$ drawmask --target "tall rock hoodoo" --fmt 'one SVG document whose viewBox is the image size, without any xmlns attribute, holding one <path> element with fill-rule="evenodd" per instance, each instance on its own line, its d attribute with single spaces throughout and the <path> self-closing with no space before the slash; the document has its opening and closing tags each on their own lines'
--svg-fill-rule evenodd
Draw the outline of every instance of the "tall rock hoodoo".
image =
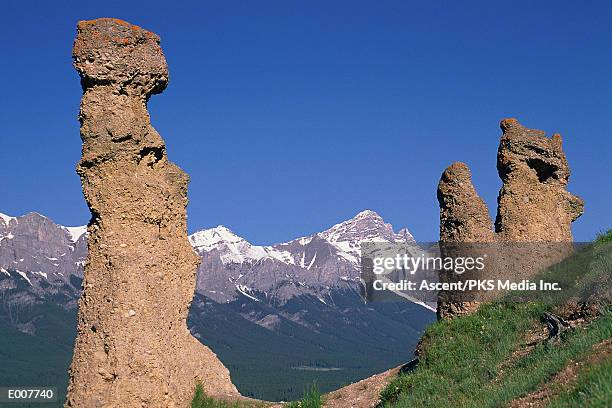
<svg viewBox="0 0 612 408">
<path fill-rule="evenodd" d="M 151 125 L 147 107 L 149 97 L 164 90 L 168 81 L 168 69 L 157 35 L 123 21 L 107 18 L 80 22 L 73 50 L 74 66 L 80 75 L 83 92 L 79 117 L 83 144 L 82 157 L 77 169 L 92 216 L 89 225 L 88 258 L 84 273 L 83 290 L 79 305 L 78 332 L 71 369 L 66 407 L 187 407 L 197 381 L 201 381 L 207 393 L 219 395 L 237 394 L 228 372 L 212 351 L 192 337 L 187 328 L 186 317 L 194 292 L 198 259 L 187 239 L 186 216 L 188 176 L 167 158 L 163 139 Z"/>
<path fill-rule="evenodd" d="M 503 132 L 497 155 L 497 169 L 503 184 L 498 197 L 498 210 L 494 229 L 505 242 L 572 242 L 571 223 L 583 213 L 584 201 L 580 198 L 573 195 L 566 190 L 570 174 L 568 163 L 562 148 L 561 134 L 554 134 L 551 139 L 546 136 L 544 131 L 525 128 L 515 119 L 503 119 L 500 125 Z"/>
<path fill-rule="evenodd" d="M 445 170 L 439 183 L 437 195 L 440 206 L 440 240 L 441 250 L 455 256 L 462 251 L 466 256 L 486 248 L 493 255 L 479 277 L 487 279 L 509 277 L 529 278 L 539 271 L 563 258 L 571 249 L 571 223 L 583 213 L 584 201 L 566 190 L 570 173 L 560 135 L 555 133 L 551 138 L 546 137 L 545 132 L 526 128 L 515 119 L 503 119 L 500 125 L 503 133 L 498 150 L 497 161 L 498 172 L 503 184 L 498 196 L 498 207 L 494 230 L 484 201 L 478 196 L 471 182 L 471 174 L 466 164 L 456 162 Z M 438 300 L 438 316 L 444 318 L 477 310 L 479 301 L 462 299 L 458 294 L 442 292 Z M 441 280 L 452 280 L 452 272 L 442 271 Z"/>
<path fill-rule="evenodd" d="M 478 195 L 472 183 L 470 170 L 464 163 L 455 162 L 445 170 L 438 185 L 437 195 L 440 206 L 440 249 L 444 256 L 475 256 L 478 249 L 482 248 L 482 244 L 488 245 L 495 241 L 495 235 L 492 229 L 492 222 L 485 203 Z M 442 317 L 470 313 L 478 308 L 479 302 L 476 301 L 476 295 L 472 293 L 461 293 L 441 291 L 438 295 L 438 303 L 437 314 Z M 457 279 L 478 279 L 487 274 L 487 270 L 469 273 L 456 277 L 453 271 L 442 270 L 439 277 L 441 282 L 451 282 Z M 477 248 L 468 248 L 469 243 L 476 243 Z"/>
</svg>

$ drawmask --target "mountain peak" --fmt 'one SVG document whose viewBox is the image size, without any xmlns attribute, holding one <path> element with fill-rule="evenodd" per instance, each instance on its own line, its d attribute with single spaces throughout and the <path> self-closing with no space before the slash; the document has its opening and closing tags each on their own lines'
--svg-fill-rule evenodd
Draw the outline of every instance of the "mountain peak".
<svg viewBox="0 0 612 408">
<path fill-rule="evenodd" d="M 385 223 L 383 218 L 379 214 L 372 210 L 368 209 L 360 212 L 352 218 L 348 220 L 333 226 L 327 230 L 320 233 L 318 235 L 330 242 L 357 242 L 371 240 L 383 240 L 391 242 L 404 241 L 404 237 L 409 237 L 408 241 L 413 241 L 412 236 L 406 229 L 397 234 L 395 233 L 391 224 Z"/>
<path fill-rule="evenodd" d="M 189 236 L 189 240 L 194 247 L 198 250 L 210 250 L 221 244 L 231 244 L 233 245 L 243 243 L 249 243 L 244 239 L 236 234 L 228 228 L 222 225 L 218 225 L 217 227 L 201 230 Z"/>
<path fill-rule="evenodd" d="M 259 261 L 263 259 L 276 259 L 286 263 L 293 263 L 293 260 L 283 251 L 279 251 L 270 246 L 263 246 L 253 245 L 245 239 L 237 235 L 227 227 L 220 225 L 216 227 L 199 231 L 189 236 L 189 241 L 197 252 L 201 253 L 216 250 L 220 252 L 220 258 L 224 264 L 233 263 L 240 264 L 246 261 L 253 262 Z"/>
<path fill-rule="evenodd" d="M 368 209 L 367 209 L 360 212 L 352 218 L 354 219 L 371 218 L 382 218 L 379 214 L 372 210 Z"/>
<path fill-rule="evenodd" d="M 21 217 L 35 219 L 49 220 L 49 218 L 35 211 L 31 211 Z"/>
<path fill-rule="evenodd" d="M 1 213 L 0 214 L 0 220 L 3 221 L 8 226 L 10 222 L 14 220 L 16 221 L 20 219 L 33 220 L 48 220 L 52 222 L 49 218 L 37 212 L 33 211 L 32 211 L 23 215 L 14 217 L 15 216 L 11 216 Z"/>
<path fill-rule="evenodd" d="M 385 224 L 383 217 L 375 211 L 367 209 L 360 212 L 348 220 L 344 221 L 346 223 L 356 223 L 371 222 Z"/>
<path fill-rule="evenodd" d="M 395 233 L 395 238 L 396 242 L 409 242 L 414 241 L 414 239 L 412 235 L 409 231 L 407 227 L 403 227 L 405 228 L 400 229 L 396 235 Z"/>
</svg>

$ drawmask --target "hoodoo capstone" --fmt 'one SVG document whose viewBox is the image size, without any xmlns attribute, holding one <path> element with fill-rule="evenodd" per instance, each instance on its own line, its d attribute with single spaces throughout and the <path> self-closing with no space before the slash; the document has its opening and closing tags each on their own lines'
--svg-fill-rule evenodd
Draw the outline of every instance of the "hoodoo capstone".
<svg viewBox="0 0 612 408">
<path fill-rule="evenodd" d="M 163 91 L 168 83 L 168 69 L 157 35 L 123 21 L 107 18 L 80 22 L 73 50 L 74 66 L 80 75 L 83 92 L 80 110 L 82 157 L 77 169 L 92 216 L 89 225 L 88 256 L 79 306 L 77 338 L 72 362 L 66 407 L 188 407 L 196 382 L 201 381 L 206 392 L 215 395 L 238 395 L 227 370 L 212 351 L 192 337 L 186 325 L 186 319 L 195 288 L 195 275 L 199 260 L 187 239 L 186 216 L 188 175 L 167 159 L 164 141 L 150 123 L 146 102 L 151 95 Z"/>
<path fill-rule="evenodd" d="M 500 124 L 503 133 L 499 146 L 497 158 L 497 169 L 503 184 L 498 197 L 498 207 L 494 230 L 486 206 L 473 187 L 469 168 L 464 163 L 454 163 L 444 171 L 440 180 L 437 193 L 440 209 L 440 247 L 443 252 L 450 248 L 455 256 L 460 252 L 489 251 L 491 256 L 486 267 L 476 278 L 529 278 L 544 268 L 562 259 L 571 252 L 571 223 L 583 213 L 584 204 L 582 199 L 569 193 L 566 189 L 570 173 L 560 134 L 548 138 L 543 131 L 526 128 L 515 119 L 503 119 Z M 476 311 L 479 303 L 476 298 L 466 299 L 456 294 L 442 292 L 438 299 L 438 316 L 444 318 Z M 441 279 L 448 280 L 453 275 L 442 270 Z"/>
</svg>

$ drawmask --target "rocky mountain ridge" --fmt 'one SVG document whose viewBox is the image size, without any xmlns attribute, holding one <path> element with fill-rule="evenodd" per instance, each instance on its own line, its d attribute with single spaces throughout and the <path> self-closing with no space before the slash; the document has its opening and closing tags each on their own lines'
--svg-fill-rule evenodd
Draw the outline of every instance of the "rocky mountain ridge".
<svg viewBox="0 0 612 408">
<path fill-rule="evenodd" d="M 11 217 L 0 213 L 0 284 L 0 291 L 5 299 L 11 293 L 10 300 L 22 303 L 34 302 L 37 298 L 53 298 L 56 302 L 68 307 L 76 307 L 87 254 L 87 246 L 86 227 L 65 227 L 57 224 L 48 218 L 35 212 L 32 212 L 20 217 Z M 29 290 L 14 291 L 19 281 L 26 283 Z"/>
<path fill-rule="evenodd" d="M 217 227 L 198 231 L 188 237 L 190 242 L 202 259 L 198 272 L 197 291 L 217 302 L 228 302 L 240 296 L 246 296 L 254 299 L 284 303 L 294 296 L 310 294 L 317 297 L 324 303 L 329 300 L 329 293 L 335 289 L 358 291 L 360 243 L 366 241 L 414 243 L 414 239 L 406 228 L 397 232 L 374 211 L 365 210 L 350 219 L 335 225 L 324 231 L 282 243 L 266 246 L 254 245 L 222 225 Z M 0 213 L 0 271 L 5 278 L 0 281 L 0 289 L 13 287 L 11 280 L 23 280 L 30 286 L 30 290 L 20 294 L 26 302 L 28 294 L 44 297 L 60 295 L 68 306 L 76 306 L 87 253 L 87 226 L 65 227 L 40 214 L 33 212 L 17 218 Z"/>
<path fill-rule="evenodd" d="M 205 295 L 219 302 L 228 302 L 240 295 L 257 299 L 262 298 L 282 303 L 295 296 L 306 293 L 315 296 L 322 302 L 331 301 L 329 294 L 335 289 L 346 289 L 358 291 L 360 266 L 360 243 L 367 241 L 414 243 L 414 239 L 406 228 L 397 232 L 374 211 L 365 210 L 348 220 L 337 224 L 324 231 L 282 243 L 268 246 L 253 245 L 222 226 L 198 232 L 190 236 L 190 241 L 202 258 L 198 276 L 198 290 Z"/>
</svg>

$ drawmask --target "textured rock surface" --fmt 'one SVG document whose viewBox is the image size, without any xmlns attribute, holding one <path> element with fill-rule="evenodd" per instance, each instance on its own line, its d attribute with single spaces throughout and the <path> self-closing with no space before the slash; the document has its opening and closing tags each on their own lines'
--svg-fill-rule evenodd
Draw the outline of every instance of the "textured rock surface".
<svg viewBox="0 0 612 408">
<path fill-rule="evenodd" d="M 89 226 L 88 257 L 83 284 L 84 290 L 79 304 L 78 333 L 71 370 L 66 407 L 188 407 L 197 379 L 201 381 L 209 394 L 237 394 L 226 369 L 212 351 L 192 337 L 186 326 L 186 318 L 195 287 L 195 275 L 199 260 L 187 240 L 186 215 L 188 175 L 167 159 L 163 140 L 150 123 L 146 103 L 151 94 L 162 92 L 168 81 L 167 65 L 157 35 L 114 18 L 80 22 L 73 50 L 74 65 L 80 75 L 83 89 L 80 116 L 83 151 L 77 170 L 81 178 L 84 194 L 92 214 Z"/>
<path fill-rule="evenodd" d="M 583 200 L 566 191 L 570 172 L 566 157 L 562 149 L 562 140 L 560 134 L 555 134 L 550 138 L 546 137 L 545 132 L 526 128 L 515 119 L 503 119 L 500 126 L 503 132 L 498 151 L 497 162 L 498 173 L 503 182 L 498 199 L 498 209 L 495 226 L 496 231 L 504 241 L 515 242 L 572 242 L 571 223 L 583 213 Z"/>
<path fill-rule="evenodd" d="M 498 150 L 497 165 L 499 175 L 503 182 L 498 198 L 498 208 L 494 232 L 486 206 L 473 187 L 469 168 L 464 163 L 455 163 L 445 170 L 439 183 L 437 195 L 440 206 L 440 243 L 442 252 L 463 251 L 465 256 L 469 256 L 470 250 L 489 248 L 493 256 L 489 258 L 487 267 L 477 278 L 529 278 L 539 271 L 566 256 L 571 247 L 560 243 L 572 242 L 571 223 L 583 213 L 583 200 L 566 191 L 570 172 L 562 146 L 561 136 L 557 133 L 548 139 L 543 131 L 529 129 L 523 126 L 515 119 L 503 119 L 500 124 L 503 133 Z M 441 292 L 438 301 L 438 316 L 443 318 L 476 310 L 479 303 L 475 301 L 465 301 L 455 294 Z M 449 273 L 441 272 L 441 280 L 450 280 Z M 485 243 L 478 247 L 464 243 Z M 463 243 L 459 246 L 451 244 Z M 461 254 L 446 254 L 456 256 Z"/>
<path fill-rule="evenodd" d="M 470 170 L 467 165 L 461 162 L 455 162 L 444 171 L 438 185 L 437 195 L 440 206 L 440 250 L 444 256 L 470 256 L 470 250 L 463 243 L 487 243 L 494 242 L 495 238 L 490 217 L 485 203 L 478 195 L 472 183 Z M 469 313 L 478 309 L 479 302 L 472 300 L 469 294 L 459 298 L 456 293 L 441 291 L 438 295 L 438 304 L 437 313 L 439 317 L 444 317 Z M 442 270 L 439 277 L 441 282 L 451 282 L 455 280 L 455 272 Z M 461 279 L 469 278 L 478 279 L 487 272 L 483 271 L 478 274 L 473 273 L 469 276 L 463 275 Z M 456 247 L 454 243 L 461 243 Z"/>
<path fill-rule="evenodd" d="M 471 173 L 467 165 L 457 161 L 447 168 L 442 175 L 438 188 L 437 195 L 440 206 L 440 241 L 445 242 L 492 242 L 494 238 L 491 220 L 485 203 L 478 195 L 472 184 Z"/>
</svg>

